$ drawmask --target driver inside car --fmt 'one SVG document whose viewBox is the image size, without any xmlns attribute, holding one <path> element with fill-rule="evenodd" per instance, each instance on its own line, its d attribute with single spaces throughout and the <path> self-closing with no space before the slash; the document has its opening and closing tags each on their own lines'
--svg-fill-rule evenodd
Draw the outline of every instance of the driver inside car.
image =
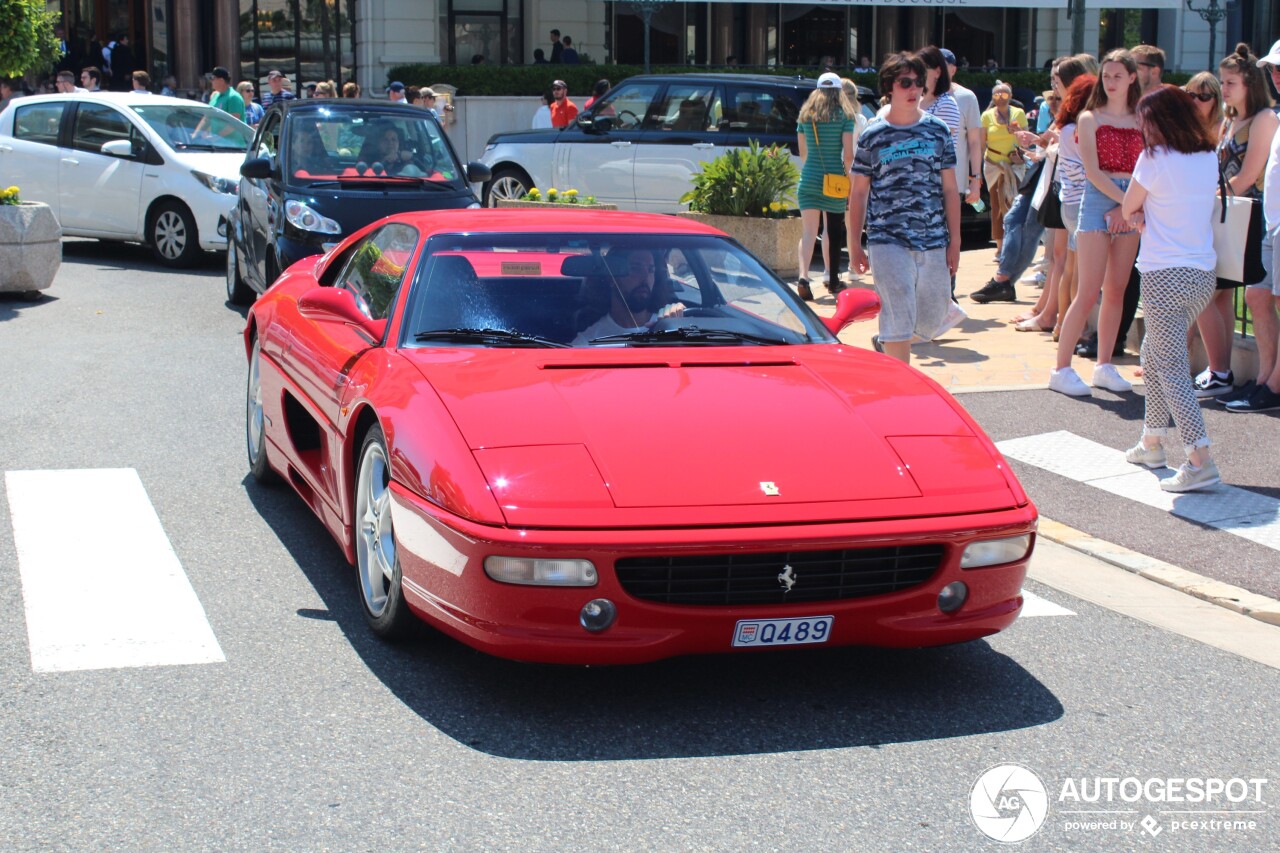
<svg viewBox="0 0 1280 853">
<path fill-rule="evenodd" d="M 412 162 L 413 152 L 404 146 L 399 129 L 392 125 L 375 127 L 367 137 L 358 158 L 372 168 L 375 163 L 380 163 L 386 174 L 411 177 L 422 177 L 426 174 Z"/>
<path fill-rule="evenodd" d="M 608 270 L 620 270 L 610 275 L 604 285 L 609 293 L 609 309 L 602 317 L 584 329 L 573 341 L 576 346 L 588 345 L 595 338 L 646 331 L 661 319 L 683 316 L 686 306 L 679 302 L 664 302 L 661 290 L 669 292 L 669 288 L 655 288 L 655 253 L 640 249 L 613 249 L 606 256 Z"/>
</svg>

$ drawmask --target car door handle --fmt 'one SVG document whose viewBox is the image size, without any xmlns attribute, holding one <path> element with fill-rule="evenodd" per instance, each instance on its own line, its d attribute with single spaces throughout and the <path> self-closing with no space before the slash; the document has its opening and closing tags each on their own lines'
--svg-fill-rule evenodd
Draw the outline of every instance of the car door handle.
<svg viewBox="0 0 1280 853">
<path fill-rule="evenodd" d="M 625 140 L 616 140 L 611 142 L 611 145 L 618 147 L 629 147 L 633 144 L 629 141 Z"/>
<path fill-rule="evenodd" d="M 61 163 L 72 166 L 76 166 L 79 165 L 79 160 L 72 158 L 62 158 Z"/>
<path fill-rule="evenodd" d="M 705 142 L 697 142 L 692 144 L 691 148 L 692 147 L 696 149 L 711 149 L 715 147 L 713 143 Z"/>
<path fill-rule="evenodd" d="M 5 144 L 0 144 L 0 151 L 7 152 L 11 152 L 13 149 L 11 145 Z"/>
</svg>

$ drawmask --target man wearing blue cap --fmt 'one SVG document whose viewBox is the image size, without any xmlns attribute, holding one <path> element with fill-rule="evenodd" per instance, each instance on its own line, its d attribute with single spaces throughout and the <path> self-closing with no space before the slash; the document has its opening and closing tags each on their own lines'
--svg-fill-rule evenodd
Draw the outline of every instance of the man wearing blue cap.
<svg viewBox="0 0 1280 853">
<path fill-rule="evenodd" d="M 406 101 L 405 90 L 405 85 L 399 81 L 394 81 L 387 88 L 388 100 L 394 103 L 398 101 L 402 103 Z"/>
</svg>

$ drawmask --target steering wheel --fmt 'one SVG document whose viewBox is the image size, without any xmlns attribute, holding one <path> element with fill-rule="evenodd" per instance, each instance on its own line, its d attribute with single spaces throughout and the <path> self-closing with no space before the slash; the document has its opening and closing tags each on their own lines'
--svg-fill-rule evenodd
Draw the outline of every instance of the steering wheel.
<svg viewBox="0 0 1280 853">
<path fill-rule="evenodd" d="M 686 317 L 724 317 L 722 313 L 715 309 L 694 307 L 696 308 L 686 308 L 682 314 Z"/>
<path fill-rule="evenodd" d="M 639 117 L 633 112 L 629 110 L 621 110 L 617 116 L 619 125 L 625 129 L 633 128 L 637 126 L 641 123 Z M 630 118 L 629 122 L 627 119 L 628 115 Z"/>
</svg>

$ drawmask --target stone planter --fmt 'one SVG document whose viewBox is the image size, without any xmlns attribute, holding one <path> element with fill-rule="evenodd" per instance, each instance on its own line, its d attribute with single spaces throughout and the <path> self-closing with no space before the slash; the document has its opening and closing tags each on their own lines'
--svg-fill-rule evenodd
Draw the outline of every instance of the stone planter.
<svg viewBox="0 0 1280 853">
<path fill-rule="evenodd" d="M 590 211 L 617 210 L 617 205 L 604 203 L 587 204 L 583 203 L 576 203 L 572 204 L 560 202 L 553 203 L 540 201 L 497 199 L 496 206 L 500 208 L 535 208 L 565 210 L 574 210 L 578 209 Z"/>
<path fill-rule="evenodd" d="M 731 236 L 782 278 L 791 280 L 799 275 L 798 264 L 799 245 L 803 231 L 802 220 L 798 217 L 774 219 L 681 212 L 678 216 L 695 219 L 720 230 Z"/>
<path fill-rule="evenodd" d="M 0 292 L 27 292 L 43 290 L 51 285 L 60 267 L 62 256 L 60 225 L 48 204 L 25 202 L 17 205 L 0 205 Z"/>
</svg>

